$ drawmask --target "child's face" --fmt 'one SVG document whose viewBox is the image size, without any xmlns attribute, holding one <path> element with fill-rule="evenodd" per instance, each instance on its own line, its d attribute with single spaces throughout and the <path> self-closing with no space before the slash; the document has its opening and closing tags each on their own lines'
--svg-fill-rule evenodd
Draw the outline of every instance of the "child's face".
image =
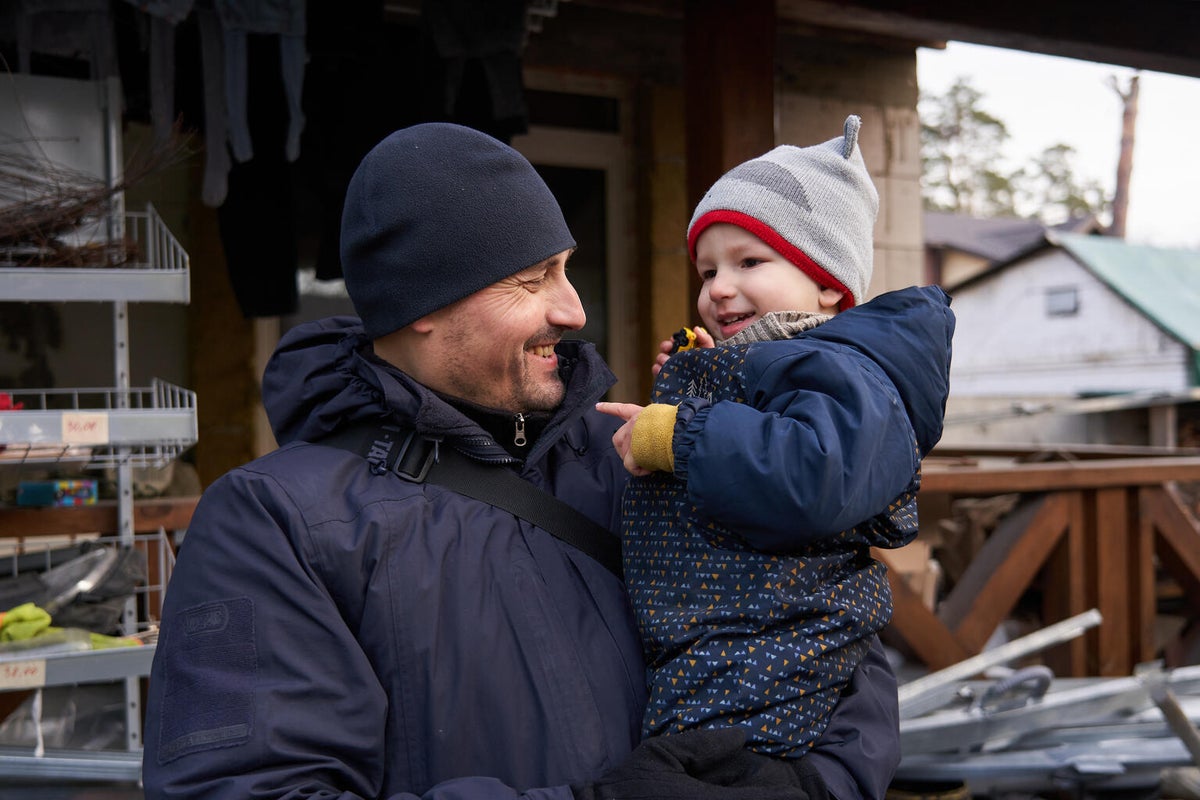
<svg viewBox="0 0 1200 800">
<path fill-rule="evenodd" d="M 696 266 L 702 282 L 697 304 L 701 320 L 717 340 L 727 339 L 769 312 L 786 311 L 803 311 L 834 314 L 843 295 L 842 291 L 821 287 L 797 267 L 753 234 L 732 224 L 718 223 L 706 228 L 696 242 Z"/>
</svg>

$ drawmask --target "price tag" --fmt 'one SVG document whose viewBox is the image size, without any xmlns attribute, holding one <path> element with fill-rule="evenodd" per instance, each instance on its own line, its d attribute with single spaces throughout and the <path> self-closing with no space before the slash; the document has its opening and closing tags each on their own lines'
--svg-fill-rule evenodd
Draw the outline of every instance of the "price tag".
<svg viewBox="0 0 1200 800">
<path fill-rule="evenodd" d="M 32 660 L 0 662 L 0 690 L 16 689 L 41 687 L 45 685 L 46 677 L 46 664 L 45 659 Z"/>
<path fill-rule="evenodd" d="M 99 412 L 65 412 L 62 417 L 63 441 L 72 444 L 105 444 L 109 442 L 108 419 L 108 414 Z"/>
</svg>

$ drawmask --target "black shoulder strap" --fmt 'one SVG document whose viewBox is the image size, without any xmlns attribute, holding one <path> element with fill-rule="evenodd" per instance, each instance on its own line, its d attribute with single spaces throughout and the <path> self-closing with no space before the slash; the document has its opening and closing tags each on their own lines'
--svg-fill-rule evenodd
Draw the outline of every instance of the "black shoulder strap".
<svg viewBox="0 0 1200 800">
<path fill-rule="evenodd" d="M 376 423 L 360 423 L 342 429 L 315 443 L 343 448 L 363 456 L 378 473 L 393 472 L 406 481 L 433 483 L 507 511 L 534 524 L 585 553 L 623 579 L 619 540 L 612 533 L 569 505 L 521 478 L 503 465 L 488 465 L 467 457 L 452 447 L 440 447 L 438 443 L 419 436 L 413 431 Z"/>
</svg>

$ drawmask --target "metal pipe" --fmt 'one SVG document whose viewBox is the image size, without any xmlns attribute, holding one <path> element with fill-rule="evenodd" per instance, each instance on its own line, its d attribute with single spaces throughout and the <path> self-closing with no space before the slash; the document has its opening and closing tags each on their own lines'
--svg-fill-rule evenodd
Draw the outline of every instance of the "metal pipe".
<svg viewBox="0 0 1200 800">
<path fill-rule="evenodd" d="M 938 671 L 901 685 L 898 689 L 901 719 L 919 715 L 944 704 L 947 695 L 953 692 L 953 684 L 980 674 L 990 668 L 1075 638 L 1102 621 L 1102 616 L 1096 608 L 1056 623 Z"/>
<path fill-rule="evenodd" d="M 1162 713 L 1165 720 L 1172 731 L 1180 740 L 1189 752 L 1195 765 L 1200 766 L 1200 734 L 1180 705 L 1174 693 L 1170 688 L 1168 675 L 1162 670 L 1161 661 L 1156 666 L 1137 671 L 1137 676 L 1142 682 L 1150 698 Z"/>
</svg>

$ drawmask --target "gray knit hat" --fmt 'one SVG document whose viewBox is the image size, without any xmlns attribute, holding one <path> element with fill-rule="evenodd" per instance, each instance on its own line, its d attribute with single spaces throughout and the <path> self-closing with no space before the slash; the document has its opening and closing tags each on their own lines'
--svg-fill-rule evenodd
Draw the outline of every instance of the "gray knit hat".
<svg viewBox="0 0 1200 800">
<path fill-rule="evenodd" d="M 857 140 L 862 119 L 851 114 L 845 121 L 843 136 L 812 147 L 781 146 L 731 169 L 715 182 L 697 206 L 688 229 L 687 242 L 691 260 L 696 261 L 696 240 L 705 229 L 715 223 L 730 223 L 751 232 L 798 267 L 821 286 L 843 290 L 842 311 L 865 300 L 873 270 L 873 229 L 878 210 L 878 195 L 865 166 Z"/>
<path fill-rule="evenodd" d="M 530 163 L 513 148 L 475 129 L 448 123 L 426 123 L 396 131 L 375 146 L 363 159 L 349 183 L 343 211 L 340 242 L 342 267 L 347 291 L 369 337 L 376 338 L 406 326 L 424 316 L 576 245 L 556 199 Z"/>
</svg>

